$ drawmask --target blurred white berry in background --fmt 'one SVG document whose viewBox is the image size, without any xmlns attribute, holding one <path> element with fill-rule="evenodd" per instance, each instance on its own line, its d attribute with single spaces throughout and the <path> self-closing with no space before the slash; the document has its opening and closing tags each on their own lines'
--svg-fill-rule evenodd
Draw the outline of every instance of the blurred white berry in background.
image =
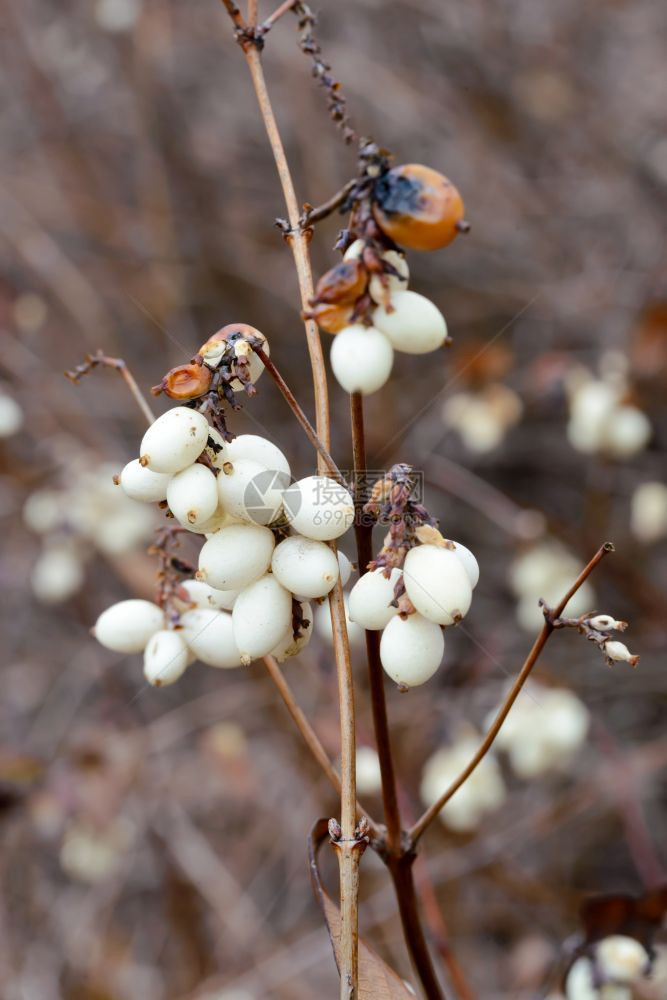
<svg viewBox="0 0 667 1000">
<path fill-rule="evenodd" d="M 109 32 L 122 32 L 130 30 L 136 22 L 141 12 L 142 0 L 97 0 L 95 7 L 95 19 L 101 28 Z"/>
<path fill-rule="evenodd" d="M 586 740 L 590 722 L 589 712 L 577 696 L 567 689 L 550 689 L 533 681 L 525 686 L 509 713 L 495 741 L 497 749 L 507 752 L 512 769 L 518 777 L 528 779 L 552 771 L 566 770 Z M 497 713 L 497 708 L 485 719 L 485 729 L 490 727 Z"/>
<path fill-rule="evenodd" d="M 493 754 L 488 752 L 467 780 L 455 793 L 439 814 L 440 821 L 454 831 L 464 833 L 474 832 L 486 815 L 500 807 L 505 798 L 505 789 L 499 766 Z M 433 805 L 459 775 L 478 749 L 481 742 L 481 736 L 472 729 L 465 729 L 451 746 L 439 749 L 429 758 L 424 768 L 420 789 L 422 799 L 427 806 Z"/>
<path fill-rule="evenodd" d="M 377 793 L 381 788 L 381 778 L 379 758 L 376 750 L 370 746 L 358 745 L 356 756 L 356 775 L 357 791 L 361 794 L 369 795 Z"/>
<path fill-rule="evenodd" d="M 523 405 L 519 396 L 510 388 L 501 383 L 490 383 L 475 392 L 460 392 L 447 397 L 442 409 L 442 418 L 445 426 L 457 431 L 467 449 L 472 452 L 481 453 L 490 452 L 501 444 L 509 430 L 520 421 L 523 411 Z"/>
<path fill-rule="evenodd" d="M 92 884 L 101 882 L 113 875 L 118 869 L 126 852 L 131 846 L 135 833 L 134 825 L 127 820 L 117 819 L 102 829 L 98 829 L 83 822 L 77 822 L 70 825 L 65 834 L 60 852 L 60 864 L 67 875 L 80 881 Z"/>
<path fill-rule="evenodd" d="M 631 510 L 630 525 L 632 533 L 636 539 L 644 544 L 650 544 L 659 540 L 667 535 L 667 485 L 657 481 L 650 481 L 641 484 L 636 488 L 631 501 Z"/>
<path fill-rule="evenodd" d="M 631 987 L 641 981 L 649 970 L 649 956 L 642 944 L 635 939 L 624 935 L 613 935 L 599 941 L 594 947 L 591 957 L 583 956 L 575 960 L 567 975 L 565 989 L 567 1000 L 631 1000 L 634 994 Z"/>
<path fill-rule="evenodd" d="M 627 363 L 624 357 L 617 352 L 607 352 L 602 358 L 600 364 L 600 377 L 596 378 L 589 370 L 582 367 L 575 369 L 567 379 L 566 388 L 569 398 L 570 419 L 567 428 L 567 436 L 573 447 L 586 454 L 601 453 L 620 460 L 631 457 L 645 448 L 651 436 L 651 423 L 641 409 L 627 402 L 628 388 L 626 373 Z"/>
<path fill-rule="evenodd" d="M 43 538 L 43 550 L 38 556 L 31 573 L 31 586 L 37 599 L 48 604 L 66 600 L 83 586 L 85 564 L 96 550 L 106 556 L 114 557 L 149 542 L 159 521 L 159 514 L 150 507 L 136 503 L 113 480 L 118 468 L 110 464 L 95 465 L 86 454 L 68 457 L 68 482 L 60 489 L 51 487 L 37 490 L 28 496 L 23 509 L 24 522 L 31 531 Z"/>
<path fill-rule="evenodd" d="M 24 420 L 23 411 L 17 402 L 10 396 L 0 390 L 0 438 L 6 438 L 15 435 L 22 427 Z"/>
<path fill-rule="evenodd" d="M 521 627 L 532 633 L 545 622 L 538 600 L 542 598 L 551 606 L 555 605 L 567 592 L 583 568 L 583 564 L 554 540 L 532 546 L 517 557 L 510 569 L 510 584 L 519 601 L 517 608 L 517 619 Z M 589 581 L 585 581 L 566 607 L 564 615 L 575 617 L 592 609 L 595 602 L 595 593 Z"/>
</svg>

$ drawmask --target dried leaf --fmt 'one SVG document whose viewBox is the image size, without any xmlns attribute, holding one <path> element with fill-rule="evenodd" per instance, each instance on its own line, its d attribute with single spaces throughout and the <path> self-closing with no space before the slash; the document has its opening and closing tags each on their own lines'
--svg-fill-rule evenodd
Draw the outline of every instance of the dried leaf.
<svg viewBox="0 0 667 1000">
<path fill-rule="evenodd" d="M 377 954 L 360 939 L 359 944 L 359 1000 L 412 1000 L 416 995 L 413 989 L 396 974 Z M 317 864 L 317 853 L 322 843 L 328 836 L 328 820 L 322 819 L 316 822 L 311 831 L 309 839 L 309 854 L 311 877 L 314 892 L 323 912 L 332 944 L 337 965 L 339 965 L 340 916 L 339 908 L 332 900 L 323 887 Z"/>
</svg>

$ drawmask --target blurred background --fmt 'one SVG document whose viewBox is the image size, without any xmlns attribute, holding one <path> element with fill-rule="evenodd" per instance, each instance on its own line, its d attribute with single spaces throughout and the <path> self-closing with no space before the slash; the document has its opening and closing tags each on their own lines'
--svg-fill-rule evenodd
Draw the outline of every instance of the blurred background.
<svg viewBox="0 0 667 1000">
<path fill-rule="evenodd" d="M 3 8 L 0 182 L 0 497 L 3 660 L 0 755 L 0 981 L 7 1000 L 255 1000 L 336 995 L 337 978 L 327 935 L 310 888 L 304 841 L 314 819 L 338 814 L 335 798 L 307 754 L 263 668 L 222 672 L 196 664 L 177 685 L 156 691 L 144 684 L 139 657 L 120 657 L 96 646 L 87 629 L 114 600 L 153 594 L 155 566 L 145 551 L 160 513 L 121 498 L 110 477 L 136 454 L 144 422 L 118 375 L 101 369 L 74 387 L 61 374 L 98 348 L 125 359 L 145 391 L 224 323 L 243 321 L 258 327 L 310 415 L 312 392 L 292 260 L 273 222 L 285 210 L 247 74 L 223 7 L 214 0 L 26 0 Z M 388 700 L 404 813 L 418 814 L 423 775 L 479 732 L 531 646 L 540 595 L 555 601 L 604 539 L 617 544 L 582 596 L 582 604 L 630 621 L 625 641 L 642 662 L 607 667 L 596 650 L 575 634 L 557 634 L 546 649 L 527 708 L 544 706 L 548 687 L 571 691 L 553 739 L 527 760 L 520 748 L 543 736 L 541 723 L 495 758 L 493 803 L 430 830 L 416 874 L 432 912 L 435 900 L 472 995 L 487 999 L 544 997 L 557 989 L 565 943 L 578 929 L 578 905 L 588 892 L 639 892 L 665 879 L 665 673 L 667 306 L 667 140 L 664 129 L 666 7 L 653 0 L 509 0 L 501 5 L 477 0 L 320 2 L 318 37 L 346 94 L 354 126 L 392 150 L 398 162 L 423 162 L 445 172 L 461 189 L 473 231 L 441 253 L 410 255 L 411 287 L 434 300 L 446 316 L 454 346 L 428 359 L 398 354 L 391 383 L 365 403 L 370 465 L 378 470 L 405 460 L 424 472 L 426 503 L 446 534 L 472 548 L 482 577 L 465 627 L 447 634 L 446 663 L 427 685 L 402 696 L 388 683 Z M 317 205 L 355 172 L 355 151 L 343 145 L 296 41 L 296 19 L 288 14 L 269 35 L 263 61 L 300 197 Z M 333 759 L 338 755 L 336 684 L 330 646 L 319 635 L 285 673 Z M 362 863 L 362 934 L 398 972 L 412 981 L 388 879 L 370 850 Z M 268 378 L 231 422 L 237 432 L 265 433 L 287 453 L 297 479 L 313 470 L 312 450 Z M 341 469 L 351 463 L 347 399 L 330 378 L 335 456 Z M 354 648 L 360 744 L 373 746 L 364 654 Z M 312 246 L 316 274 L 331 266 L 340 216 L 319 225 Z M 375 817 L 381 813 L 372 753 L 365 751 L 361 797 Z M 665 981 L 640 995 L 667 997 Z M 196 558 L 197 542 L 188 539 L 181 554 Z M 431 940 L 446 930 L 431 914 Z"/>
</svg>

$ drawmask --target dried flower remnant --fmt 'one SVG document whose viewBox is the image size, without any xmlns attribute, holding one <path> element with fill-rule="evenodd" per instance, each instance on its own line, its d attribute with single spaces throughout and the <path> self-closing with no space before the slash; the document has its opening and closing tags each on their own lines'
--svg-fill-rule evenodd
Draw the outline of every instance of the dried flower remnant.
<svg viewBox="0 0 667 1000">
<path fill-rule="evenodd" d="M 640 659 L 639 655 L 633 654 L 629 651 L 625 644 L 613 638 L 609 633 L 615 631 L 625 631 L 628 626 L 628 622 L 616 620 L 610 615 L 605 614 L 601 615 L 595 613 L 582 615 L 577 618 L 555 617 L 544 601 L 540 601 L 545 619 L 551 623 L 554 628 L 571 628 L 576 629 L 590 641 L 596 644 L 603 655 L 608 666 L 612 666 L 616 662 L 628 662 L 632 667 L 636 666 Z"/>
</svg>

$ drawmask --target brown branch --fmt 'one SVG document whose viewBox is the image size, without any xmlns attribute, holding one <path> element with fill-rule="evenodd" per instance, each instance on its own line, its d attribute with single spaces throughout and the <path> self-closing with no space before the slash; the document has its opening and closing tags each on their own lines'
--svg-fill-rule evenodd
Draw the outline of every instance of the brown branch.
<svg viewBox="0 0 667 1000">
<path fill-rule="evenodd" d="M 293 9 L 299 1 L 297 0 L 284 0 L 284 2 L 280 4 L 278 8 L 261 23 L 258 30 L 262 35 L 266 34 L 277 21 L 286 13 Z"/>
<path fill-rule="evenodd" d="M 265 656 L 263 661 L 269 675 L 313 757 L 320 766 L 323 772 L 336 792 L 340 795 L 341 787 L 341 780 L 330 759 L 309 721 L 297 703 L 286 679 L 275 658 L 271 656 Z M 380 831 L 378 825 L 370 816 L 361 803 L 357 802 L 357 818 L 366 817 L 369 830 L 373 837 L 380 837 Z"/>
<path fill-rule="evenodd" d="M 408 832 L 414 846 L 444 806 L 472 773 L 491 747 L 509 712 L 531 672 L 554 629 L 553 621 L 559 617 L 572 597 L 579 589 L 602 559 L 609 553 L 614 551 L 614 545 L 607 541 L 596 553 L 579 575 L 570 589 L 555 608 L 547 613 L 545 608 L 545 622 L 530 651 L 519 674 L 478 750 L 468 765 L 433 805 L 429 807 Z"/>
<path fill-rule="evenodd" d="M 123 359 L 106 356 L 101 349 L 94 355 L 87 355 L 83 363 L 64 373 L 66 377 L 76 384 L 85 376 L 98 366 L 108 367 L 116 371 L 121 375 L 147 422 L 150 426 L 155 420 L 155 416 L 126 363 Z"/>
<path fill-rule="evenodd" d="M 342 588 L 339 582 L 329 595 L 335 661 L 338 675 L 341 748 L 341 839 L 337 842 L 341 889 L 341 999 L 358 1000 L 358 930 L 357 893 L 359 861 L 366 842 L 356 835 L 356 757 L 354 692 Z M 249 39 L 240 38 L 260 110 L 274 158 L 286 205 L 291 230 L 285 235 L 293 254 L 298 281 L 302 310 L 306 311 L 314 294 L 314 287 L 306 233 L 302 232 L 299 225 L 300 212 L 291 174 L 264 78 L 258 46 Z M 316 434 L 328 453 L 330 449 L 330 430 L 327 381 L 321 342 L 317 325 L 312 319 L 304 319 L 305 329 L 313 378 L 316 418 Z M 318 467 L 321 472 L 327 469 L 323 457 L 318 454 Z M 223 0 L 238 30 L 239 26 L 229 6 L 230 0 Z"/>
<path fill-rule="evenodd" d="M 262 348 L 254 347 L 253 350 L 262 361 L 266 369 L 273 379 L 299 423 L 305 432 L 309 440 L 318 453 L 332 477 L 345 485 L 342 474 L 327 449 L 322 442 L 276 365 L 265 352 Z"/>
<path fill-rule="evenodd" d="M 391 747 L 384 684 L 384 674 L 379 653 L 379 642 L 380 634 L 376 631 L 365 631 L 374 732 L 380 767 L 385 824 L 387 828 L 386 839 L 386 850 L 389 855 L 401 853 L 401 821 Z M 350 398 L 354 478 L 356 490 L 363 484 L 367 466 L 362 396 L 355 392 Z M 362 575 L 373 557 L 372 546 L 372 522 L 362 512 L 363 500 L 355 496 L 355 533 L 359 571 Z"/>
</svg>

